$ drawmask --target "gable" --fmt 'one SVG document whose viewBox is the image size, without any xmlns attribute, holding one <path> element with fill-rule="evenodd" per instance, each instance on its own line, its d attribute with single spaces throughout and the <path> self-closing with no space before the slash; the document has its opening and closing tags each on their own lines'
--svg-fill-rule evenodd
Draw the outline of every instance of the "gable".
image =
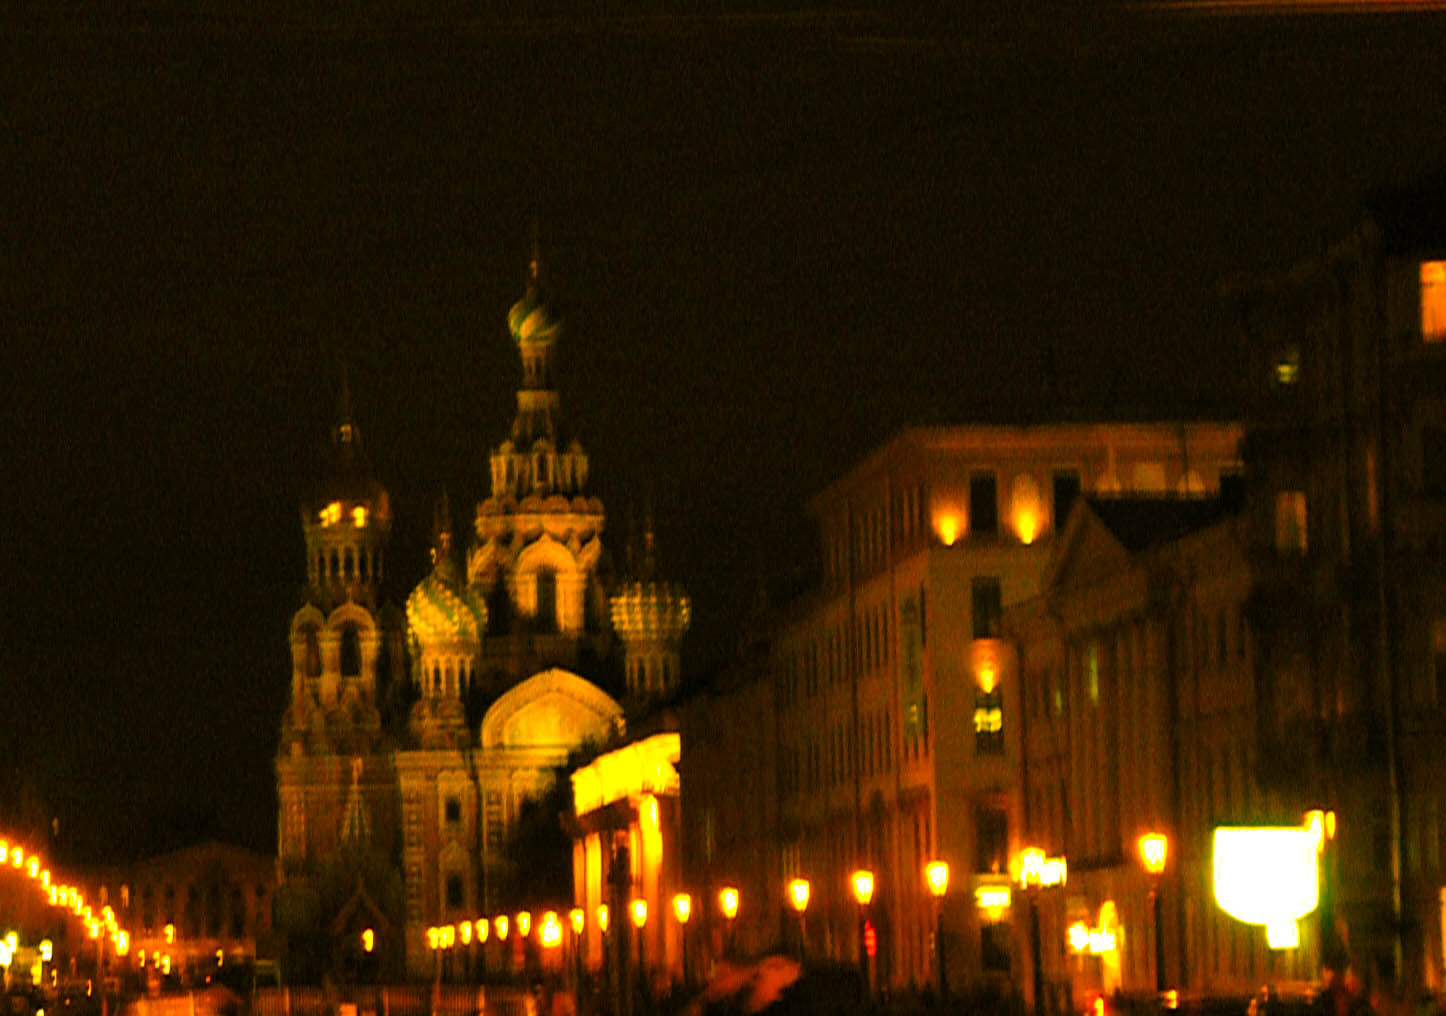
<svg viewBox="0 0 1446 1016">
<path fill-rule="evenodd" d="M 540 673 L 520 683 L 498 699 L 484 716 L 481 727 L 482 748 L 529 748 L 570 750 L 588 740 L 603 740 L 623 713 L 619 704 L 599 688 L 576 674 L 556 668 Z"/>
<path fill-rule="evenodd" d="M 1041 580 L 1041 593 L 1047 594 L 1054 590 L 1086 584 L 1102 574 L 1120 570 L 1129 564 L 1130 554 L 1103 523 L 1084 498 L 1078 498 L 1070 514 L 1062 537 L 1058 540 Z"/>
</svg>

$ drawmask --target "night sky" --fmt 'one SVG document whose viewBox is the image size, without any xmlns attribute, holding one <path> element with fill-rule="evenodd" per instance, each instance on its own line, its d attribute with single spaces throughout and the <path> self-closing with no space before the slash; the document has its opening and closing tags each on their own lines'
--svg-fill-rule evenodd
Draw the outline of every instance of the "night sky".
<svg viewBox="0 0 1446 1016">
<path fill-rule="evenodd" d="M 445 487 L 464 533 L 487 481 L 487 455 L 509 428 L 520 369 L 504 316 L 522 292 L 531 220 L 538 219 L 553 300 L 569 321 L 558 362 L 566 427 L 586 445 L 616 554 L 650 501 L 665 570 L 692 592 L 696 622 L 684 655 L 701 672 L 727 661 L 761 575 L 780 586 L 812 555 L 803 501 L 901 426 L 1007 412 L 1039 412 L 1046 361 L 1072 403 L 1180 406 L 1228 398 L 1240 355 L 1222 321 L 1221 282 L 1309 251 L 1372 190 L 1414 182 L 1446 167 L 1446 20 L 1435 14 L 1198 17 L 1070 4 L 1033 14 L 774 16 L 575 14 L 558 1 L 541 17 L 423 6 L 265 5 L 199 15 L 157 5 L 146 15 L 0 14 L 0 332 L 7 380 L 0 403 L 0 694 L 0 813 L 38 794 L 75 857 L 123 856 L 209 834 L 269 851 L 275 846 L 272 757 L 290 675 L 286 633 L 304 575 L 298 501 L 333 418 L 343 361 L 369 455 L 393 497 L 395 598 L 424 574 L 431 502 Z"/>
</svg>

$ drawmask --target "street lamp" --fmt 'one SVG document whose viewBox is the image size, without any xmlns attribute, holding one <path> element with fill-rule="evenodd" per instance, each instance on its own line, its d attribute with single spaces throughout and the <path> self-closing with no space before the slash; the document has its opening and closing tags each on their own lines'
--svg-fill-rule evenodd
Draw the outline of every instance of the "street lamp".
<svg viewBox="0 0 1446 1016">
<path fill-rule="evenodd" d="M 739 891 L 736 887 L 726 886 L 719 890 L 718 898 L 720 909 L 725 919 L 726 925 L 726 934 L 725 953 L 732 954 L 734 941 L 734 921 L 737 915 L 740 901 Z"/>
<path fill-rule="evenodd" d="M 809 881 L 803 878 L 795 878 L 787 884 L 787 892 L 790 904 L 798 915 L 800 943 L 799 956 L 801 961 L 806 957 L 806 937 L 805 914 L 809 902 L 811 889 Z"/>
<path fill-rule="evenodd" d="M 673 899 L 673 909 L 680 926 L 682 965 L 682 978 L 684 986 L 689 983 L 689 972 L 687 934 L 687 927 L 691 914 L 692 901 L 689 893 L 677 893 Z"/>
<path fill-rule="evenodd" d="M 925 865 L 925 876 L 929 890 L 935 901 L 936 926 L 935 931 L 936 959 L 938 970 L 938 985 L 941 1004 L 948 1001 L 948 986 L 945 968 L 945 945 L 943 935 L 943 899 L 948 890 L 949 876 L 949 867 L 946 861 L 934 860 Z"/>
<path fill-rule="evenodd" d="M 875 879 L 872 871 L 864 869 L 854 871 L 850 879 L 853 893 L 859 907 L 859 960 L 861 974 L 864 982 L 866 997 L 872 1000 L 872 982 L 869 958 L 865 939 L 868 925 L 867 914 L 869 905 L 874 895 Z"/>
<path fill-rule="evenodd" d="M 1156 992 L 1163 993 L 1166 989 L 1162 928 L 1162 911 L 1160 887 L 1160 876 L 1165 869 L 1168 852 L 1168 840 L 1164 834 L 1151 832 L 1140 836 L 1136 842 L 1142 865 L 1151 878 L 1150 898 L 1154 928 L 1154 952 Z"/>
<path fill-rule="evenodd" d="M 639 988 L 645 999 L 647 990 L 647 972 L 645 954 L 644 929 L 648 915 L 648 904 L 646 898 L 634 898 L 629 905 L 629 914 L 633 924 L 637 931 L 638 973 Z"/>
</svg>

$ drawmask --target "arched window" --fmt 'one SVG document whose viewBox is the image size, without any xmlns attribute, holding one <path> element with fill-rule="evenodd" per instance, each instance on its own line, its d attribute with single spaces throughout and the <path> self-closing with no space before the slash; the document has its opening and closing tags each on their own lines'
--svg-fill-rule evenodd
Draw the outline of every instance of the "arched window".
<svg viewBox="0 0 1446 1016">
<path fill-rule="evenodd" d="M 333 550 L 331 554 L 331 566 L 329 576 L 333 579 L 340 577 L 340 559 L 337 551 Z"/>
<path fill-rule="evenodd" d="M 359 577 L 364 581 L 368 580 L 369 576 L 369 561 L 370 555 L 365 551 L 359 552 Z"/>
<path fill-rule="evenodd" d="M 536 572 L 536 625 L 542 631 L 556 631 L 558 627 L 556 592 L 556 573 L 550 570 L 544 569 Z"/>
<path fill-rule="evenodd" d="M 355 677 L 361 674 L 361 655 L 358 631 L 355 625 L 349 624 L 342 628 L 340 647 L 340 672 L 343 677 Z"/>
<path fill-rule="evenodd" d="M 306 677 L 310 679 L 316 679 L 320 677 L 322 669 L 317 631 L 314 627 L 310 627 L 305 630 L 306 650 Z"/>
<path fill-rule="evenodd" d="M 347 547 L 344 552 L 343 565 L 343 571 L 344 577 L 350 579 L 353 575 L 353 552 L 351 547 Z"/>
</svg>

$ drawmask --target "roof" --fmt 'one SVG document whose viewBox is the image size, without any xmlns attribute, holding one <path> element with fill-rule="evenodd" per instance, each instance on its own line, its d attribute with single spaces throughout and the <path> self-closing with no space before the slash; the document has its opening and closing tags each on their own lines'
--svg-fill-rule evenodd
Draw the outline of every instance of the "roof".
<svg viewBox="0 0 1446 1016">
<path fill-rule="evenodd" d="M 1175 540 L 1212 525 L 1231 513 L 1220 499 L 1199 499 L 1148 497 L 1105 497 L 1086 496 L 1085 500 L 1091 510 L 1123 547 L 1132 552 L 1143 550 L 1158 544 Z"/>
</svg>

